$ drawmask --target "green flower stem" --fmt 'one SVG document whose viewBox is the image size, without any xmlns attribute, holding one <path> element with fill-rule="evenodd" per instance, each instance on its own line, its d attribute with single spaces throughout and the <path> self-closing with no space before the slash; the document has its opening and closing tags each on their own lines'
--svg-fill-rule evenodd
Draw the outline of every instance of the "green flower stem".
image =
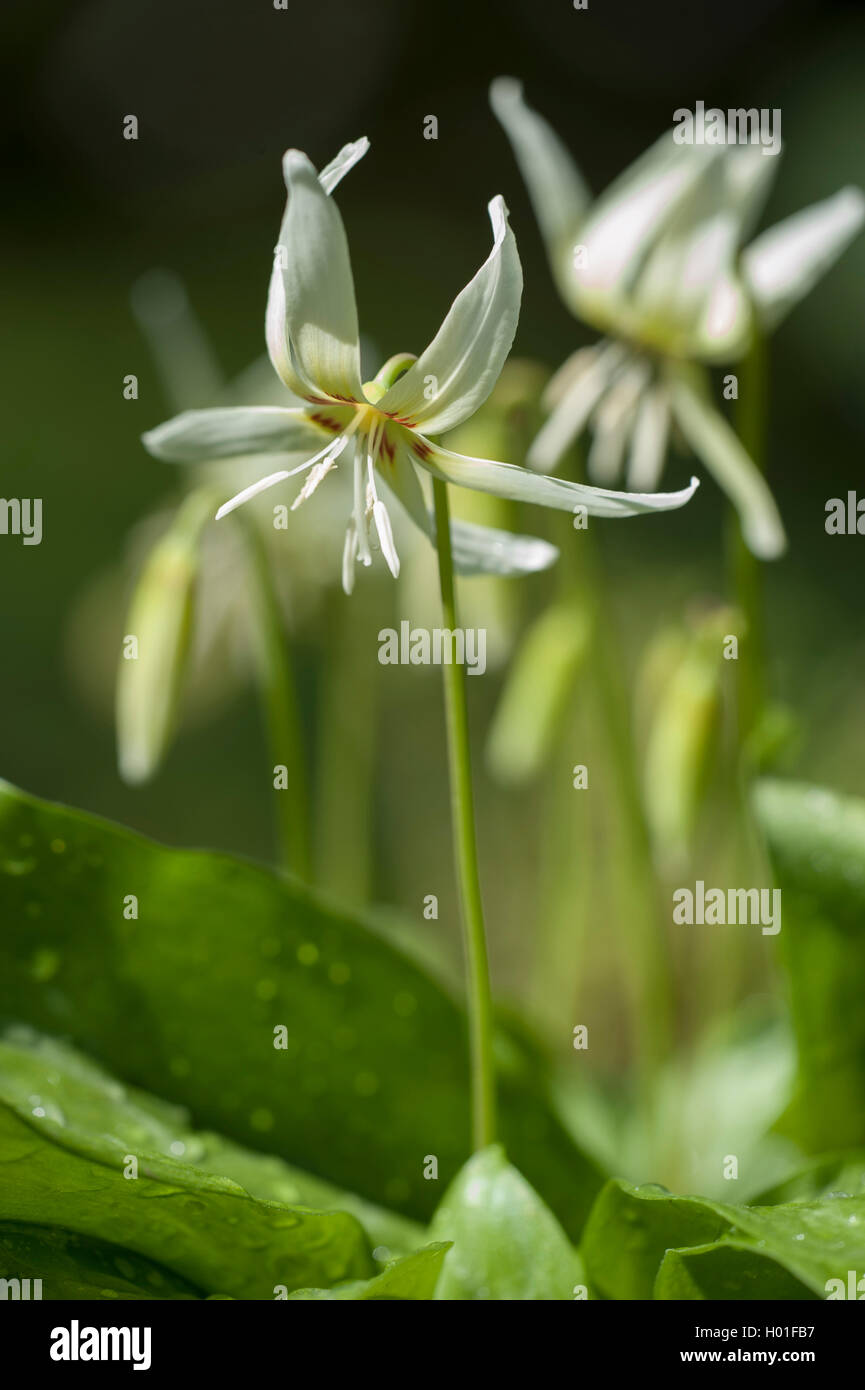
<svg viewBox="0 0 865 1390">
<path fill-rule="evenodd" d="M 728 524 L 727 545 L 728 582 L 732 598 L 746 623 L 746 632 L 739 648 L 737 697 L 740 743 L 744 744 L 757 723 L 764 708 L 767 692 L 766 661 L 766 640 L 761 563 L 745 545 L 738 516 L 731 511 Z M 768 383 L 766 346 L 764 337 L 755 333 L 751 346 L 740 367 L 736 419 L 737 430 L 742 443 L 758 469 L 765 473 L 766 459 L 766 418 Z"/>
<path fill-rule="evenodd" d="M 308 882 L 311 878 L 311 856 L 309 836 L 309 804 L 304 756 L 304 742 L 297 695 L 282 616 L 273 583 L 267 551 L 255 521 L 239 512 L 237 522 L 246 546 L 249 563 L 253 617 L 253 641 L 259 688 L 273 766 L 286 766 L 288 787 L 273 792 L 276 802 L 276 824 L 278 859 L 282 867 Z"/>
<path fill-rule="evenodd" d="M 464 668 L 456 663 L 442 665 L 443 672 L 454 849 L 468 981 L 468 1001 L 471 1067 L 473 1147 L 477 1150 L 488 1146 L 495 1139 L 495 1089 L 490 978 L 479 876 L 471 771 L 467 706 Z M 435 478 L 433 486 L 443 625 L 448 630 L 456 630 L 457 625 L 447 485 Z"/>
</svg>

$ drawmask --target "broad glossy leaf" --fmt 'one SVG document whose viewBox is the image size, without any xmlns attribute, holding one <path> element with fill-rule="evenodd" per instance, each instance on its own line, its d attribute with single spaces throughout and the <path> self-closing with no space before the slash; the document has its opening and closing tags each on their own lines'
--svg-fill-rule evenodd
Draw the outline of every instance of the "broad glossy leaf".
<svg viewBox="0 0 865 1390">
<path fill-rule="evenodd" d="M 701 1245 L 718 1239 L 729 1226 L 721 1206 L 699 1198 L 677 1197 L 654 1185 L 635 1188 L 620 1180 L 611 1180 L 600 1194 L 586 1224 L 581 1249 L 589 1278 L 603 1297 L 618 1300 L 651 1299 L 655 1279 L 665 1252 L 672 1247 Z"/>
<path fill-rule="evenodd" d="M 812 1300 L 816 1297 L 796 1278 L 776 1262 L 733 1239 L 725 1238 L 717 1243 L 688 1250 L 669 1250 L 663 1258 L 655 1284 L 654 1297 L 659 1300 L 780 1300 L 785 1301 Z"/>
<path fill-rule="evenodd" d="M 501 1146 L 495 1144 L 473 1155 L 446 1192 L 429 1231 L 437 1239 L 455 1242 L 447 1256 L 435 1296 L 440 1300 L 496 1300 L 527 1301 L 572 1299 L 574 1286 L 582 1280 L 582 1264 L 553 1214 L 506 1156 Z"/>
<path fill-rule="evenodd" d="M 289 1300 L 380 1301 L 432 1300 L 441 1271 L 442 1262 L 449 1248 L 448 1243 L 437 1243 L 388 1264 L 380 1274 L 369 1280 L 348 1282 L 329 1289 L 302 1289 L 289 1294 Z"/>
<path fill-rule="evenodd" d="M 767 1207 L 735 1208 L 734 1224 L 736 1241 L 743 1249 L 747 1243 L 752 1250 L 772 1259 L 819 1297 L 825 1297 L 827 1281 L 836 1278 L 846 1280 L 849 1269 L 865 1274 L 865 1196 L 840 1196 L 815 1202 L 805 1202 Z"/>
<path fill-rule="evenodd" d="M 252 1197 L 232 1179 L 208 1173 L 183 1157 L 184 1138 L 175 1140 L 176 1157 L 149 1147 L 152 1123 L 126 1096 L 122 1087 L 64 1049 L 51 1044 L 0 1042 L 0 1145 L 4 1178 L 0 1199 L 0 1221 L 43 1224 L 118 1243 L 149 1260 L 160 1262 L 207 1293 L 250 1299 L 272 1298 L 274 1286 L 325 1285 L 371 1274 L 374 1268 L 366 1236 L 355 1218 L 341 1211 L 322 1212 Z"/>
<path fill-rule="evenodd" d="M 105 821 L 36 800 L 0 784 L 0 1015 L 70 1039 L 125 1080 L 188 1107 L 195 1125 L 274 1154 L 376 1202 L 420 1218 L 430 1215 L 445 1183 L 455 1175 L 469 1152 L 465 1014 L 448 989 L 381 933 L 272 871 L 224 855 L 166 849 Z M 546 1098 L 546 1077 L 510 1048 L 515 1061 L 501 1077 L 501 1128 L 511 1156 L 574 1237 L 602 1181 L 597 1167 L 577 1150 Z M 422 1177 L 427 1154 L 438 1157 L 440 1184 Z M 130 894 L 137 900 L 138 918 L 128 918 Z"/>
<path fill-rule="evenodd" d="M 812 1153 L 865 1146 L 865 1010 L 862 1006 L 865 953 L 865 802 L 807 785 L 766 780 L 757 786 L 756 805 L 782 892 L 782 929 L 776 940 L 787 977 L 798 1056 L 798 1071 L 794 1097 L 778 1127 Z"/>
<path fill-rule="evenodd" d="M 828 1279 L 846 1279 L 849 1269 L 865 1273 L 865 1196 L 837 1196 L 814 1202 L 797 1202 L 776 1206 L 736 1207 L 692 1197 L 676 1197 L 652 1187 L 633 1188 L 622 1182 L 608 1183 L 587 1223 L 582 1249 L 590 1279 L 605 1297 L 620 1299 L 668 1298 L 752 1298 L 826 1296 Z M 667 1256 L 673 1250 L 680 1259 Z M 794 1292 L 778 1294 L 784 1288 Z"/>
<path fill-rule="evenodd" d="M 100 1133 L 110 1121 L 110 1132 L 119 1137 L 133 1153 L 147 1152 L 178 1160 L 211 1175 L 230 1179 L 253 1197 L 290 1205 L 348 1212 L 361 1222 L 372 1244 L 387 1247 L 394 1256 L 417 1250 L 424 1240 L 423 1227 L 291 1166 L 278 1157 L 249 1150 L 215 1133 L 193 1131 L 187 1111 L 142 1091 L 125 1088 L 84 1055 L 58 1041 L 33 1034 L 28 1028 L 11 1029 L 0 1045 L 0 1082 L 4 1096 L 40 1095 L 43 1104 L 56 1106 L 57 1113 L 74 1114 L 77 1125 L 88 1132 Z"/>
<path fill-rule="evenodd" d="M 203 1297 L 193 1286 L 163 1267 L 115 1244 L 84 1237 L 63 1229 L 9 1222 L 0 1223 L 0 1279 L 32 1281 L 26 1291 L 32 1300 L 35 1296 L 34 1280 L 40 1280 L 39 1295 L 42 1301 L 70 1300 L 185 1300 Z M 23 1297 L 26 1289 L 20 1284 L 7 1292 L 7 1297 Z"/>
<path fill-rule="evenodd" d="M 708 1247 L 688 1252 L 678 1251 L 681 1258 L 678 1271 L 661 1268 L 655 1297 L 676 1298 L 684 1296 L 727 1299 L 756 1298 L 826 1298 L 833 1280 L 841 1280 L 846 1294 L 850 1271 L 855 1271 L 854 1285 L 865 1270 L 865 1197 L 836 1197 L 819 1202 L 735 1209 L 734 1231 Z M 685 1275 L 700 1292 L 687 1295 L 671 1291 Z"/>
</svg>

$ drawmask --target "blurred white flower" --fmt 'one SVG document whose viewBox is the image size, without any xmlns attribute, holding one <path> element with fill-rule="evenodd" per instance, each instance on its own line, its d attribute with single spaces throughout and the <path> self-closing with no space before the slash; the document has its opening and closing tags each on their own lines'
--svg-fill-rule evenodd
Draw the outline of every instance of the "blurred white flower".
<svg viewBox="0 0 865 1390">
<path fill-rule="evenodd" d="M 749 346 L 756 332 L 771 331 L 836 259 L 863 224 L 865 197 L 852 186 L 765 231 L 742 250 L 760 212 L 778 161 L 763 157 L 760 145 L 681 145 L 669 130 L 594 201 L 567 150 L 547 122 L 525 103 L 520 82 L 502 77 L 491 85 L 491 104 L 511 142 L 537 216 L 559 292 L 572 313 L 606 336 L 595 346 L 575 352 L 551 382 L 547 398 L 552 411 L 528 454 L 531 466 L 547 473 L 587 426 L 594 432 L 587 465 L 592 480 L 608 484 L 625 471 L 628 486 L 646 490 L 657 486 L 674 424 L 716 479 L 740 515 L 744 537 L 754 553 L 766 559 L 779 555 L 786 544 L 781 520 L 766 481 L 712 401 L 705 366 L 737 359 Z"/>
</svg>

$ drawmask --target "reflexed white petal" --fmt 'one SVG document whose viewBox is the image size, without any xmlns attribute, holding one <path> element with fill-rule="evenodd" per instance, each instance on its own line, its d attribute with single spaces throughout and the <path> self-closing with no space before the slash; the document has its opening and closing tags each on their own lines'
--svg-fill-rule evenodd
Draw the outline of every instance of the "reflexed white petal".
<svg viewBox="0 0 865 1390">
<path fill-rule="evenodd" d="M 530 467 L 544 474 L 554 469 L 567 449 L 582 431 L 592 412 L 626 357 L 625 349 L 619 343 L 609 343 L 597 352 L 593 362 L 577 375 L 575 385 L 563 396 L 534 439 L 528 451 L 527 460 Z"/>
<path fill-rule="evenodd" d="M 369 150 L 369 141 L 367 137 L 360 138 L 343 146 L 334 159 L 319 172 L 319 180 L 326 193 L 330 194 L 342 179 Z"/>
<path fill-rule="evenodd" d="M 499 195 L 487 206 L 493 229 L 493 248 L 483 266 L 457 297 L 435 337 L 415 363 L 404 373 L 377 403 L 380 410 L 424 426 L 424 432 L 439 433 L 451 429 L 473 414 L 488 396 L 498 378 L 512 344 L 518 320 L 522 285 L 522 273 L 513 233 L 509 228 L 504 200 Z"/>
<path fill-rule="evenodd" d="M 338 209 L 321 184 L 312 164 L 302 152 L 290 149 L 282 159 L 288 198 L 277 244 L 266 315 L 266 337 L 273 366 L 292 391 L 306 398 L 322 397 L 340 400 L 361 399 L 357 313 L 346 237 Z"/>
<path fill-rule="evenodd" d="M 450 529 L 453 559 L 456 571 L 464 575 L 479 574 L 490 574 L 507 577 L 529 574 L 548 569 L 558 559 L 559 551 L 555 546 L 540 538 L 512 533 L 452 518 Z"/>
<path fill-rule="evenodd" d="M 490 574 L 505 577 L 532 573 L 548 568 L 559 557 L 556 547 L 541 539 L 508 532 L 452 518 L 450 528 L 454 565 L 457 572 L 464 575 Z M 395 459 L 384 461 L 379 471 L 412 520 L 433 545 L 436 532 L 434 516 L 427 504 L 412 455 L 405 442 L 399 441 Z"/>
<path fill-rule="evenodd" d="M 683 146 L 674 143 L 672 131 L 668 131 L 609 186 L 591 208 L 579 232 L 579 244 L 585 248 L 586 262 L 584 269 L 572 265 L 572 278 L 581 293 L 625 291 L 638 271 L 646 252 L 663 227 L 671 222 L 683 201 L 718 157 L 718 150 L 711 147 Z"/>
<path fill-rule="evenodd" d="M 219 397 L 224 388 L 224 379 L 208 338 L 191 304 L 183 280 L 168 270 L 153 269 L 141 275 L 133 284 L 130 293 L 131 307 L 158 369 L 161 386 L 172 406 L 179 411 Z"/>
<path fill-rule="evenodd" d="M 305 410 L 273 407 L 227 407 L 186 411 L 143 435 L 143 444 L 153 456 L 172 462 L 195 464 L 258 453 L 293 452 L 317 446 L 326 432 L 314 424 Z"/>
<path fill-rule="evenodd" d="M 705 464 L 739 513 L 744 539 L 753 553 L 764 559 L 777 558 L 785 549 L 786 539 L 775 501 L 764 478 L 730 426 L 715 408 L 709 397 L 704 376 L 694 367 L 680 365 L 669 370 L 670 398 L 674 417 L 696 454 Z"/>
<path fill-rule="evenodd" d="M 762 322 L 768 328 L 773 328 L 798 301 L 804 297 L 840 255 L 862 226 L 865 215 L 865 197 L 857 187 L 847 187 L 831 197 L 793 215 L 758 236 L 743 252 L 741 260 L 742 271 Z"/>
<path fill-rule="evenodd" d="M 763 145 L 756 144 L 744 146 L 738 145 L 728 146 L 721 165 L 725 181 L 724 203 L 734 208 L 737 218 L 739 246 L 750 235 L 759 218 L 780 165 L 779 155 L 769 156 L 763 154 Z"/>
<path fill-rule="evenodd" d="M 268 354 L 273 367 L 281 381 L 299 398 L 304 398 L 315 393 L 311 383 L 300 376 L 293 365 L 289 351 L 286 333 L 286 301 L 282 273 L 276 256 L 280 251 L 276 250 L 268 290 L 265 319 L 265 337 Z"/>
<path fill-rule="evenodd" d="M 522 83 L 512 78 L 500 77 L 493 82 L 490 89 L 491 106 L 509 138 L 549 252 L 553 256 L 564 241 L 572 238 L 580 217 L 590 200 L 590 193 L 573 159 L 551 126 L 524 101 Z"/>
<path fill-rule="evenodd" d="M 639 405 L 632 435 L 627 474 L 627 488 L 642 491 L 651 491 L 656 488 L 663 468 L 669 432 L 669 404 L 665 391 L 657 386 L 646 391 Z"/>
<path fill-rule="evenodd" d="M 584 506 L 588 515 L 620 517 L 674 509 L 682 506 L 691 498 L 699 483 L 694 477 L 689 487 L 673 493 L 642 494 L 610 491 L 550 476 L 541 475 L 514 465 L 460 455 L 421 439 L 423 457 L 417 460 L 432 475 L 457 485 L 507 498 L 565 511 Z"/>
<path fill-rule="evenodd" d="M 744 350 L 751 330 L 751 305 L 735 270 L 743 205 L 736 206 L 729 197 L 726 158 L 712 160 L 681 202 L 675 218 L 663 229 L 650 249 L 632 290 L 634 307 L 645 322 L 660 324 L 666 350 L 672 353 L 719 361 Z"/>
</svg>

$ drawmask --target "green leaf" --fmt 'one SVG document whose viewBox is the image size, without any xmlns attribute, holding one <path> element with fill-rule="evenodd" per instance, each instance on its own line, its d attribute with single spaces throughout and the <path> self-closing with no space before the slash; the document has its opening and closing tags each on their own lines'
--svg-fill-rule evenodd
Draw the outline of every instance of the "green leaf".
<svg viewBox="0 0 865 1390">
<path fill-rule="evenodd" d="M 435 1297 L 441 1300 L 510 1300 L 515 1301 L 572 1299 L 582 1273 L 582 1263 L 555 1217 L 515 1167 L 508 1163 L 502 1146 L 494 1145 L 473 1155 L 452 1183 L 435 1215 L 429 1233 L 439 1240 L 453 1240 L 454 1247 L 447 1257 Z"/>
<path fill-rule="evenodd" d="M 438 1201 L 437 1184 L 423 1178 L 425 1155 L 435 1153 L 444 1181 L 455 1175 L 469 1152 L 466 1024 L 464 1011 L 445 987 L 387 937 L 282 876 L 225 855 L 167 849 L 104 821 L 36 800 L 0 783 L 0 1016 L 68 1037 L 123 1079 L 188 1107 L 196 1128 L 213 1129 L 248 1147 L 265 1149 L 362 1197 L 424 1220 Z M 547 1078 L 534 1066 L 517 1064 L 501 1076 L 501 1130 L 510 1154 L 575 1238 L 602 1180 L 598 1168 L 576 1148 L 547 1099 Z M 129 918 L 131 894 L 139 915 Z"/>
<path fill-rule="evenodd" d="M 801 1282 L 773 1260 L 734 1240 L 725 1239 L 714 1244 L 686 1250 L 669 1250 L 660 1265 L 653 1296 L 659 1300 L 773 1300 L 792 1301 L 814 1299 L 815 1295 L 809 1292 Z"/>
<path fill-rule="evenodd" d="M 230 1179 L 253 1197 L 290 1205 L 349 1212 L 361 1222 L 372 1243 L 388 1248 L 393 1255 L 415 1251 L 423 1242 L 425 1228 L 288 1165 L 278 1157 L 250 1151 L 217 1134 L 192 1131 L 186 1111 L 146 1093 L 123 1088 L 94 1063 L 57 1040 L 45 1038 L 21 1027 L 9 1030 L 0 1047 L 0 1094 L 20 1104 L 38 1092 L 43 1105 L 49 1105 L 68 1118 L 71 1108 L 80 1129 L 101 1133 L 110 1115 L 110 1129 L 132 1152 L 158 1154 L 187 1163 L 206 1173 Z"/>
<path fill-rule="evenodd" d="M 837 1196 L 814 1202 L 796 1202 L 780 1206 L 734 1207 L 693 1197 L 677 1197 L 653 1187 L 635 1188 L 616 1180 L 605 1187 L 587 1223 L 582 1250 L 590 1280 L 604 1297 L 622 1300 L 658 1298 L 722 1298 L 825 1297 L 829 1279 L 847 1280 L 848 1271 L 865 1272 L 865 1196 Z"/>
<path fill-rule="evenodd" d="M 71 1231 L 5 1221 L 0 1224 L 0 1280 L 30 1280 L 29 1297 L 35 1298 L 34 1280 L 40 1280 L 39 1295 L 43 1301 L 72 1300 L 186 1300 L 203 1297 L 193 1286 L 159 1265 L 115 1244 L 80 1236 Z M 21 1284 L 6 1297 L 24 1296 L 25 1290 Z"/>
<path fill-rule="evenodd" d="M 315 1300 L 380 1301 L 431 1300 L 434 1296 L 436 1284 L 439 1278 L 444 1257 L 450 1246 L 445 1242 L 430 1245 L 412 1254 L 389 1263 L 380 1274 L 369 1280 L 348 1282 L 329 1289 L 308 1289 L 298 1290 L 288 1295 L 289 1300 Z"/>
<path fill-rule="evenodd" d="M 57 1044 L 0 1042 L 0 1143 L 5 1181 L 0 1197 L 0 1220 L 56 1226 L 104 1241 L 116 1241 L 147 1259 L 160 1261 L 205 1292 L 241 1298 L 272 1298 L 274 1286 L 328 1285 L 374 1272 L 367 1239 L 356 1219 L 343 1211 L 318 1212 L 280 1202 L 252 1198 L 238 1183 L 148 1147 L 152 1129 L 149 1116 L 133 1104 L 117 1084 Z M 185 1138 L 173 1141 L 176 1149 L 185 1149 Z"/>
<path fill-rule="evenodd" d="M 778 1127 L 811 1153 L 865 1147 L 865 1016 L 862 1006 L 862 982 L 865 977 L 865 801 L 842 796 L 807 785 L 766 780 L 757 785 L 756 805 L 782 892 L 782 929 L 776 940 L 786 972 L 798 1055 L 798 1072 L 794 1096 Z"/>
<path fill-rule="evenodd" d="M 677 1197 L 654 1185 L 637 1188 L 618 1180 L 611 1180 L 600 1194 L 586 1224 L 581 1249 L 589 1278 L 603 1297 L 618 1300 L 650 1299 L 658 1269 L 665 1252 L 672 1247 L 702 1245 L 720 1237 L 729 1224 L 718 1204 L 691 1197 Z"/>
<path fill-rule="evenodd" d="M 794 1203 L 784 1206 L 743 1208 L 733 1211 L 735 1230 L 701 1251 L 679 1252 L 690 1280 L 700 1292 L 690 1297 L 735 1299 L 750 1298 L 826 1298 L 832 1280 L 840 1280 L 846 1292 L 850 1270 L 856 1272 L 856 1282 L 865 1269 L 865 1197 L 837 1197 L 814 1203 Z M 656 1297 L 672 1298 L 684 1295 L 668 1291 L 680 1281 L 681 1272 L 660 1270 Z"/>
</svg>

